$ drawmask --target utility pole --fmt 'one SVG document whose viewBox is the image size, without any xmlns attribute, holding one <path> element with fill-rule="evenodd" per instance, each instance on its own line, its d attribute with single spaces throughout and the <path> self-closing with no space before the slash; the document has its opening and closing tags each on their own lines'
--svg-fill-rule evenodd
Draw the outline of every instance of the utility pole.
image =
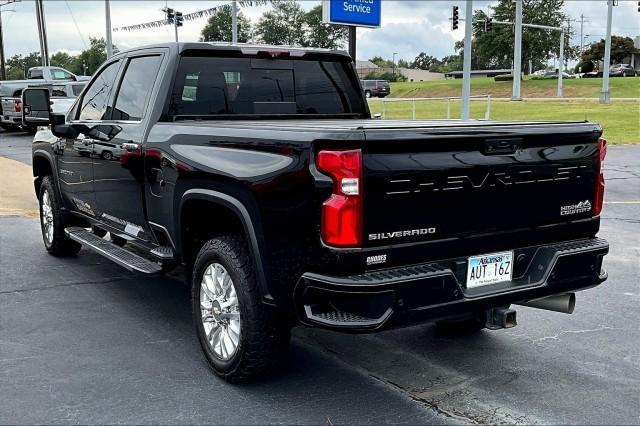
<svg viewBox="0 0 640 426">
<path fill-rule="evenodd" d="M 3 39 L 2 16 L 2 7 L 9 4 L 13 3 L 20 0 L 6 0 L 0 4 L 0 80 L 6 80 L 6 69 L 5 56 Z"/>
<path fill-rule="evenodd" d="M 523 0 L 515 0 L 516 4 L 515 38 L 514 55 L 514 70 L 513 72 L 514 76 L 513 80 L 512 101 L 518 101 L 522 100 L 521 95 L 521 74 L 522 52 L 522 27 L 523 5 Z"/>
<path fill-rule="evenodd" d="M 613 0 L 608 0 L 607 25 L 605 48 L 604 66 L 603 73 L 603 84 L 600 99 L 600 103 L 604 104 L 608 104 L 610 102 L 609 79 L 609 73 L 611 53 L 611 42 L 612 22 L 612 18 Z"/>
<path fill-rule="evenodd" d="M 3 40 L 2 21 L 2 5 L 0 5 L 0 81 L 2 80 L 6 80 L 6 72 L 5 57 Z"/>
<path fill-rule="evenodd" d="M 465 30 L 464 52 L 463 75 L 462 100 L 461 120 L 469 120 L 470 114 L 471 74 L 471 58 L 472 42 L 473 0 L 466 0 Z"/>
<path fill-rule="evenodd" d="M 236 0 L 232 0 L 232 42 L 234 45 L 238 43 L 238 25 L 237 16 L 238 12 L 237 7 L 237 2 Z"/>
<path fill-rule="evenodd" d="M 44 11 L 43 0 L 36 0 L 36 5 L 37 23 L 39 32 L 40 46 L 42 66 L 49 66 L 48 44 L 46 30 L 46 24 L 45 20 Z"/>
<path fill-rule="evenodd" d="M 112 44 L 112 29 L 111 25 L 110 6 L 110 0 L 105 0 L 105 11 L 106 31 L 106 35 L 105 39 L 106 41 L 106 45 L 107 59 L 113 55 Z"/>
</svg>

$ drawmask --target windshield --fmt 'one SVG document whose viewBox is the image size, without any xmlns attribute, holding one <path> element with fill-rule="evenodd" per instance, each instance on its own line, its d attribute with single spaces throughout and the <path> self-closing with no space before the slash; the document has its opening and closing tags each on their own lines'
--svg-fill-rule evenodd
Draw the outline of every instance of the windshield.
<svg viewBox="0 0 640 426">
<path fill-rule="evenodd" d="M 336 60 L 278 59 L 206 57 L 182 57 L 180 63 L 169 104 L 168 115 L 173 117 L 210 116 L 283 116 L 298 115 L 327 116 L 346 115 L 362 117 L 366 112 L 358 83 L 347 63 Z"/>
</svg>

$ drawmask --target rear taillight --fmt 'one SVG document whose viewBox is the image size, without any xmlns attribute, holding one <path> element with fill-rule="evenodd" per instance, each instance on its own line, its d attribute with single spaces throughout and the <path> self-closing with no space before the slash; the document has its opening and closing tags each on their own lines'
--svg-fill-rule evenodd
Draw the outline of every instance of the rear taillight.
<svg viewBox="0 0 640 426">
<path fill-rule="evenodd" d="M 15 112 L 21 112 L 21 100 L 15 100 L 14 104 L 14 108 Z"/>
<path fill-rule="evenodd" d="M 605 139 L 599 139 L 598 142 L 599 168 L 599 172 L 596 178 L 595 189 L 594 205 L 593 212 L 596 216 L 600 214 L 602 210 L 603 206 L 604 195 L 605 187 L 605 181 L 603 171 L 603 166 L 607 151 L 607 143 Z"/>
<path fill-rule="evenodd" d="M 317 166 L 319 170 L 332 178 L 334 184 L 332 196 L 322 204 L 322 217 L 321 236 L 325 244 L 336 247 L 360 247 L 362 239 L 362 157 L 361 150 L 350 150 L 346 151 L 319 151 L 317 158 Z"/>
</svg>

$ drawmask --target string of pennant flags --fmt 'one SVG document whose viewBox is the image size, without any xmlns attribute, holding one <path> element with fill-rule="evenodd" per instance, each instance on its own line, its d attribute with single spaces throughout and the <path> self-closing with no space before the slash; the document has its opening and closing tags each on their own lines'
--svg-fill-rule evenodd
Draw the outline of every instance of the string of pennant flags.
<svg viewBox="0 0 640 426">
<path fill-rule="evenodd" d="M 126 32 L 137 30 L 151 28 L 156 28 L 169 25 L 173 25 L 173 22 L 167 19 L 163 19 L 165 20 L 161 20 L 126 26 L 111 29 L 113 32 L 128 31 Z M 183 15 L 183 19 L 186 21 L 192 21 L 200 19 L 214 15 L 217 11 L 219 7 L 213 7 L 211 8 L 197 11 Z"/>
</svg>

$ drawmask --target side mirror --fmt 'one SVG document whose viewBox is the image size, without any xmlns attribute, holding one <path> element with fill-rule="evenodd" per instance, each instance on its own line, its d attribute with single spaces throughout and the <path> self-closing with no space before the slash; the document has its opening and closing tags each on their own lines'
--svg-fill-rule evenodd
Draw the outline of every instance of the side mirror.
<svg viewBox="0 0 640 426">
<path fill-rule="evenodd" d="M 50 94 L 48 88 L 28 88 L 23 90 L 22 95 L 22 125 L 40 126 L 38 125 L 45 126 L 51 123 L 50 116 Z"/>
</svg>

